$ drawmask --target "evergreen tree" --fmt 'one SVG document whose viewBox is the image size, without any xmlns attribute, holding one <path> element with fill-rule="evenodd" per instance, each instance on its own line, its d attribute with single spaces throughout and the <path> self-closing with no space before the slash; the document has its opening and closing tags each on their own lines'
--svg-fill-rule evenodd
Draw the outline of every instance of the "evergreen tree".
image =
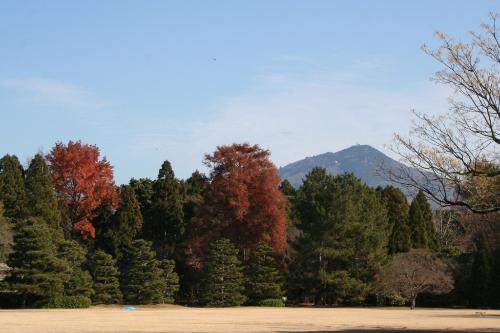
<svg viewBox="0 0 500 333">
<path fill-rule="evenodd" d="M 25 305 L 27 297 L 49 298 L 59 296 L 63 294 L 64 284 L 67 274 L 67 262 L 58 258 L 55 245 L 52 241 L 50 228 L 44 223 L 33 218 L 30 218 L 19 223 L 14 240 L 13 252 L 9 255 L 8 264 L 12 269 L 6 281 L 10 289 L 19 292 L 23 297 L 23 305 Z"/>
<path fill-rule="evenodd" d="M 122 186 L 120 190 L 120 205 L 114 216 L 112 218 L 112 222 L 109 229 L 105 234 L 104 238 L 108 239 L 108 245 L 111 249 L 112 253 L 120 260 L 122 253 L 122 249 L 125 247 L 130 247 L 132 242 L 141 231 L 143 221 L 138 201 L 135 196 L 134 191 L 130 186 Z"/>
<path fill-rule="evenodd" d="M 136 179 L 132 178 L 129 183 L 129 186 L 133 188 L 136 198 L 139 204 L 142 216 L 145 216 L 148 211 L 150 210 L 152 203 L 153 189 L 153 185 L 154 181 L 148 178 L 144 178 Z"/>
<path fill-rule="evenodd" d="M 428 248 L 433 250 L 437 250 L 438 246 L 437 238 L 432 219 L 432 211 L 428 202 L 423 192 L 419 191 L 417 195 L 413 200 L 410 206 L 409 215 L 409 221 L 412 239 L 413 248 Z"/>
<path fill-rule="evenodd" d="M 13 233 L 11 225 L 9 219 L 4 216 L 4 211 L 3 204 L 0 200 L 0 263 L 4 263 L 7 259 L 12 247 L 13 243 Z"/>
<path fill-rule="evenodd" d="M 19 218 L 25 215 L 26 197 L 24 188 L 23 169 L 18 159 L 15 155 L 6 155 L 0 159 L 0 201 L 4 202 L 5 216 L 9 218 Z"/>
<path fill-rule="evenodd" d="M 473 306 L 488 306 L 492 297 L 491 282 L 495 277 L 492 276 L 493 270 L 493 261 L 492 252 L 488 241 L 484 233 L 480 233 L 475 240 L 476 251 L 474 255 L 471 274 L 471 279 L 469 284 L 470 292 L 470 299 Z"/>
<path fill-rule="evenodd" d="M 146 217 L 144 225 L 144 235 L 146 239 L 152 241 L 153 247 L 159 258 L 168 258 L 173 256 L 177 247 L 182 240 L 185 231 L 182 200 L 182 190 L 179 182 L 175 177 L 169 161 L 165 161 L 162 166 L 159 172 L 158 178 L 153 185 L 152 205 Z"/>
<path fill-rule="evenodd" d="M 68 296 L 84 296 L 89 298 L 93 295 L 92 282 L 92 278 L 89 272 L 83 269 L 83 265 L 86 260 L 86 251 L 78 242 L 71 240 L 65 240 L 60 243 L 58 250 L 59 257 L 67 262 L 67 269 L 64 287 L 64 294 Z"/>
<path fill-rule="evenodd" d="M 123 262 L 121 269 L 121 289 L 126 303 L 133 304 L 143 304 L 160 303 L 163 298 L 163 292 L 165 289 L 165 283 L 162 277 L 162 270 L 159 262 L 156 258 L 155 252 L 151 250 L 151 243 L 142 239 L 138 239 L 133 241 L 130 248 L 128 248 L 124 251 Z"/>
<path fill-rule="evenodd" d="M 306 177 L 297 194 L 295 206 L 300 223 L 298 226 L 303 233 L 296 242 L 297 256 L 290 266 L 289 295 L 297 300 L 312 299 L 318 304 L 358 304 L 364 301 L 387 254 L 387 239 L 388 227 L 386 210 L 375 190 L 368 187 L 352 174 L 346 174 L 335 176 L 328 175 L 324 168 L 314 168 Z"/>
<path fill-rule="evenodd" d="M 178 274 L 174 271 L 175 267 L 175 261 L 170 259 L 164 259 L 161 261 L 162 277 L 164 281 L 163 298 L 163 303 L 173 303 L 175 295 L 179 289 L 179 278 Z"/>
<path fill-rule="evenodd" d="M 411 247 L 411 234 L 408 222 L 409 216 L 409 206 L 406 197 L 399 189 L 392 186 L 387 186 L 381 191 L 382 199 L 387 209 L 389 226 L 391 230 L 388 247 L 389 254 L 394 254 L 402 252 L 407 252 Z"/>
<path fill-rule="evenodd" d="M 120 290 L 119 273 L 116 262 L 111 255 L 99 250 L 95 252 L 92 261 L 92 273 L 94 281 L 93 286 L 95 294 L 92 300 L 94 304 L 118 304 L 122 302 L 122 294 Z"/>
<path fill-rule="evenodd" d="M 54 231 L 54 233 L 60 233 L 60 237 L 62 238 L 61 228 L 60 224 L 61 218 L 57 200 L 53 186 L 51 174 L 44 158 L 41 154 L 37 154 L 31 161 L 26 172 L 25 186 L 27 201 L 27 211 L 31 216 L 38 217 L 47 223 Z"/>
<path fill-rule="evenodd" d="M 238 258 L 238 251 L 232 243 L 227 239 L 221 239 L 211 244 L 209 256 L 206 264 L 204 268 L 204 272 L 202 298 L 204 303 L 208 306 L 237 306 L 243 304 L 247 298 L 243 294 L 245 281 L 240 260 Z"/>
<path fill-rule="evenodd" d="M 283 281 L 281 272 L 273 250 L 267 243 L 261 242 L 251 255 L 250 261 L 248 267 L 248 278 L 246 290 L 249 303 L 257 305 L 264 300 L 269 299 L 280 299 L 284 296 L 283 287 Z"/>
</svg>

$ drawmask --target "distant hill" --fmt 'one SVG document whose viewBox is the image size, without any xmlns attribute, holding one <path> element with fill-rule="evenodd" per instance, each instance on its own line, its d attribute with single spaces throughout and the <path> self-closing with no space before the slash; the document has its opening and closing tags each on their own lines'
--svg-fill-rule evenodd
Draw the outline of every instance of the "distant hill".
<svg viewBox="0 0 500 333">
<path fill-rule="evenodd" d="M 334 153 L 330 152 L 307 158 L 287 165 L 278 169 L 281 178 L 289 180 L 294 187 L 299 187 L 305 175 L 315 167 L 318 166 L 325 168 L 330 174 L 335 175 L 343 173 L 350 172 L 357 176 L 369 186 L 373 187 L 391 184 L 402 189 L 407 195 L 411 196 L 407 188 L 402 188 L 397 184 L 393 184 L 382 176 L 378 171 L 381 165 L 391 170 L 408 167 L 384 154 L 378 150 L 368 145 L 356 145 L 349 148 Z"/>
</svg>

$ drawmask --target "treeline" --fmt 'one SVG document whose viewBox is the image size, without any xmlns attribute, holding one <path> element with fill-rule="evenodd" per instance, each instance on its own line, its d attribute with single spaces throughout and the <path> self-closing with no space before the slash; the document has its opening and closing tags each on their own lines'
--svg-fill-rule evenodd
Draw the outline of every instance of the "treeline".
<svg viewBox="0 0 500 333">
<path fill-rule="evenodd" d="M 84 307 L 93 304 L 146 304 L 173 303 L 210 306 L 310 304 L 321 305 L 400 305 L 409 303 L 498 307 L 500 303 L 499 223 L 497 215 L 476 216 L 463 211 L 447 210 L 433 211 L 421 192 L 409 204 L 404 194 L 395 187 L 369 188 L 351 173 L 332 177 L 324 169 L 316 168 L 306 175 L 301 188 L 295 189 L 286 180 L 281 182 L 275 166 L 269 161 L 269 152 L 255 145 L 239 144 L 218 147 L 213 154 L 204 156 L 209 175 L 196 171 L 186 180 L 177 179 L 168 160 L 163 163 L 156 179 L 131 179 L 128 185 L 116 186 L 113 179 L 113 168 L 95 146 L 71 141 L 67 144 L 57 143 L 48 155 L 36 154 L 24 169 L 15 155 L 5 155 L 0 162 L 0 304 L 5 307 Z M 412 282 L 402 277 L 412 271 Z"/>
</svg>

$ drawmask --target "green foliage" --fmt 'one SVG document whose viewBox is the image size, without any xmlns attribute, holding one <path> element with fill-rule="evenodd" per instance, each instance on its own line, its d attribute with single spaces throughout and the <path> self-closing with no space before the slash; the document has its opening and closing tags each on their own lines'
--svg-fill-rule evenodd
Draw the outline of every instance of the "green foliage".
<svg viewBox="0 0 500 333">
<path fill-rule="evenodd" d="M 152 203 L 153 189 L 153 185 L 154 181 L 148 178 L 144 178 L 136 179 L 132 178 L 129 183 L 129 185 L 134 191 L 134 193 L 139 204 L 142 216 L 145 216 L 146 212 L 151 208 Z"/>
<path fill-rule="evenodd" d="M 30 295 L 45 297 L 53 297 L 63 295 L 64 283 L 67 277 L 68 265 L 66 261 L 58 258 L 56 248 L 51 239 L 51 231 L 47 224 L 34 218 L 30 218 L 19 224 L 14 240 L 13 252 L 9 255 L 8 264 L 12 269 L 11 274 L 6 278 L 9 288 L 17 291 L 26 297 Z"/>
<path fill-rule="evenodd" d="M 89 308 L 91 305 L 91 301 L 88 297 L 84 296 L 60 296 L 49 299 L 42 307 L 47 308 L 67 308 L 71 309 L 78 308 Z"/>
<path fill-rule="evenodd" d="M 143 221 L 138 201 L 135 196 L 134 191 L 131 186 L 122 186 L 120 190 L 120 206 L 113 217 L 109 228 L 104 237 L 109 240 L 108 246 L 110 247 L 113 254 L 119 259 L 121 258 L 123 248 L 130 247 L 132 242 L 141 231 Z"/>
<path fill-rule="evenodd" d="M 480 233 L 475 240 L 476 251 L 474 255 L 469 286 L 470 294 L 469 298 L 473 306 L 486 306 L 491 303 L 492 293 L 492 281 L 495 277 L 493 275 L 494 261 L 489 243 L 484 233 Z"/>
<path fill-rule="evenodd" d="M 121 289 L 126 303 L 131 304 L 142 304 L 161 303 L 163 299 L 163 292 L 165 289 L 165 282 L 162 276 L 163 272 L 160 266 L 160 262 L 156 258 L 155 252 L 151 250 L 151 242 L 139 239 L 132 242 L 131 247 L 124 250 L 123 262 L 121 270 Z"/>
<path fill-rule="evenodd" d="M 241 263 L 238 257 L 238 251 L 232 243 L 227 239 L 221 239 L 211 244 L 210 251 L 207 262 L 204 268 L 204 272 L 202 296 L 203 303 L 208 306 L 222 307 L 233 306 L 238 306 L 244 303 L 246 298 L 243 294 L 245 280 Z"/>
<path fill-rule="evenodd" d="M 284 295 L 283 288 L 283 279 L 273 249 L 267 243 L 261 242 L 251 255 L 247 270 L 248 274 L 247 275 L 248 279 L 247 283 L 246 292 L 249 304 L 260 304 L 263 300 L 272 299 L 276 299 L 280 300 Z"/>
<path fill-rule="evenodd" d="M 19 218 L 25 216 L 26 199 L 23 175 L 23 169 L 18 159 L 15 155 L 6 155 L 0 159 L 0 201 L 4 202 L 5 216 L 9 218 Z"/>
<path fill-rule="evenodd" d="M 364 301 L 387 254 L 386 248 L 388 228 L 386 210 L 375 190 L 368 187 L 352 174 L 345 174 L 337 176 L 328 175 L 324 168 L 314 168 L 306 177 L 297 194 L 295 208 L 300 222 L 298 226 L 303 233 L 294 244 L 298 255 L 290 266 L 289 294 L 293 300 L 314 300 L 316 304 L 358 304 Z"/>
<path fill-rule="evenodd" d="M 153 185 L 152 205 L 145 217 L 144 226 L 144 235 L 146 239 L 152 241 L 153 247 L 159 258 L 168 258 L 174 255 L 178 245 L 183 239 L 185 229 L 184 222 L 184 215 L 182 201 L 182 189 L 179 181 L 175 177 L 169 161 L 165 161 L 162 165 L 157 179 Z"/>
<path fill-rule="evenodd" d="M 119 275 L 116 260 L 114 260 L 112 256 L 102 251 L 96 251 L 93 256 L 91 268 L 94 281 L 93 285 L 94 293 L 92 300 L 94 304 L 114 304 L 121 303 L 122 299 L 122 294 L 120 290 Z"/>
<path fill-rule="evenodd" d="M 392 186 L 387 186 L 381 191 L 382 199 L 387 209 L 389 227 L 391 228 L 391 232 L 388 247 L 389 254 L 394 254 L 402 252 L 407 252 L 411 247 L 411 231 L 408 223 L 409 215 L 409 206 L 406 197 L 399 189 Z"/>
<path fill-rule="evenodd" d="M 428 202 L 423 192 L 419 191 L 417 195 L 413 200 L 410 206 L 409 215 L 409 221 L 411 232 L 412 243 L 414 248 L 428 248 L 434 250 L 438 250 L 438 243 L 436 234 L 432 220 L 432 211 Z"/>
<path fill-rule="evenodd" d="M 163 298 L 163 303 L 173 303 L 175 294 L 179 291 L 179 278 L 178 274 L 174 271 L 175 267 L 175 261 L 173 260 L 165 259 L 161 261 L 162 277 L 164 281 Z"/>
<path fill-rule="evenodd" d="M 264 299 L 260 301 L 259 301 L 257 305 L 265 307 L 285 307 L 285 304 L 282 298 L 271 298 L 269 299 Z"/>
<path fill-rule="evenodd" d="M 92 278 L 89 272 L 83 269 L 82 266 L 86 259 L 86 251 L 78 242 L 71 240 L 66 240 L 61 242 L 58 249 L 59 257 L 67 262 L 67 269 L 64 287 L 64 295 L 69 296 L 84 296 L 89 298 L 93 295 L 92 282 Z"/>
<path fill-rule="evenodd" d="M 13 242 L 13 233 L 11 225 L 9 219 L 4 216 L 4 211 L 3 204 L 0 200 L 0 264 L 6 261 L 10 252 L 12 248 Z"/>
<path fill-rule="evenodd" d="M 26 172 L 25 186 L 27 201 L 27 210 L 29 215 L 41 218 L 44 221 L 56 231 L 60 231 L 61 214 L 58 208 L 58 204 L 53 187 L 52 177 L 46 162 L 44 158 L 41 154 L 37 154 L 31 161 Z M 62 239 L 62 232 L 60 236 Z"/>
</svg>

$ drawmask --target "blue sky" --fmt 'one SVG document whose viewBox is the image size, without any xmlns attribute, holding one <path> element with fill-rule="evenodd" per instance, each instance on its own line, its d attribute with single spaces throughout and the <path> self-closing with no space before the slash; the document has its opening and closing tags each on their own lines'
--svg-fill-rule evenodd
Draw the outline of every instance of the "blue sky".
<svg viewBox="0 0 500 333">
<path fill-rule="evenodd" d="M 81 140 L 98 146 L 115 167 L 115 177 L 118 183 L 125 183 L 132 177 L 155 177 L 163 160 L 170 160 L 177 175 L 183 179 L 196 169 L 202 169 L 203 154 L 211 152 L 219 145 L 245 141 L 258 144 L 271 150 L 273 160 L 278 167 L 308 156 L 342 149 L 357 143 L 369 144 L 385 152 L 394 132 L 407 133 L 411 122 L 411 109 L 434 114 L 445 112 L 450 91 L 429 81 L 430 76 L 441 67 L 419 49 L 423 42 L 434 45 L 433 33 L 438 30 L 466 40 L 468 31 L 477 30 L 480 23 L 487 20 L 488 12 L 500 10 L 499 2 L 490 0 L 456 1 L 158 1 L 17 1 L 2 0 L 0 6 L 0 154 L 15 153 L 24 164 L 38 151 L 48 152 L 56 141 Z"/>
</svg>

